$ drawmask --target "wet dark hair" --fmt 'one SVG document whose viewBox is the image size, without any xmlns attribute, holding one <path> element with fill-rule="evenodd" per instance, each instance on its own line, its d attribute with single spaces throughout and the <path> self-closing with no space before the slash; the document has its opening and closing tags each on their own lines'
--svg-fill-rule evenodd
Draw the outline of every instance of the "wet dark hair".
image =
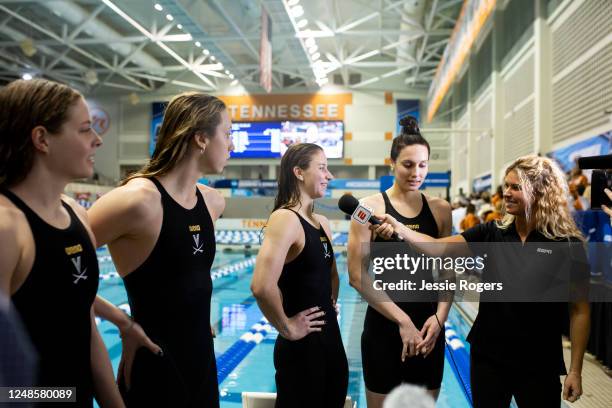
<svg viewBox="0 0 612 408">
<path fill-rule="evenodd" d="M 197 92 L 187 92 L 175 96 L 169 103 L 165 110 L 155 149 L 150 161 L 136 173 L 131 174 L 120 183 L 124 185 L 132 179 L 141 177 L 148 178 L 163 176 L 169 172 L 187 156 L 193 137 L 197 132 L 202 132 L 207 138 L 214 138 L 217 127 L 221 121 L 221 113 L 226 110 L 226 105 L 217 97 Z"/>
<path fill-rule="evenodd" d="M 313 155 L 318 152 L 323 150 L 320 146 L 310 143 L 301 143 L 291 145 L 287 150 L 281 159 L 278 186 L 278 192 L 275 198 L 273 212 L 280 208 L 290 208 L 300 203 L 300 192 L 298 182 L 293 170 L 294 167 L 298 167 L 304 170 L 308 169 Z"/>
<path fill-rule="evenodd" d="M 402 127 L 401 134 L 394 139 L 392 144 L 390 156 L 392 161 L 396 161 L 402 149 L 407 146 L 418 144 L 426 146 L 428 151 L 428 157 L 431 150 L 429 144 L 425 138 L 421 135 L 417 120 L 412 116 L 406 116 L 401 119 L 399 123 Z"/>
</svg>

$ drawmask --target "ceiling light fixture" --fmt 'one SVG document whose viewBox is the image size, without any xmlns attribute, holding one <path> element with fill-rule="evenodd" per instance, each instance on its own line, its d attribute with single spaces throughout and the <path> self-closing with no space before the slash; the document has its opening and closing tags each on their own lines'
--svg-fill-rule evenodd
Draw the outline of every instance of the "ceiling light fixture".
<svg viewBox="0 0 612 408">
<path fill-rule="evenodd" d="M 158 3 L 157 2 L 154 6 L 154 8 L 158 11 L 162 11 L 163 9 L 163 7 Z"/>
<path fill-rule="evenodd" d="M 167 20 L 169 21 L 173 21 L 174 19 L 172 15 L 171 14 L 167 14 L 166 17 Z"/>
<path fill-rule="evenodd" d="M 22 76 L 22 79 L 28 81 L 33 79 L 33 76 L 32 75 L 28 73 L 24 73 Z"/>
<path fill-rule="evenodd" d="M 197 47 L 201 47 L 201 42 L 197 41 L 196 40 L 195 44 Z"/>
<path fill-rule="evenodd" d="M 183 29 L 183 25 L 182 24 L 178 24 L 177 27 L 178 29 L 182 30 Z"/>
<path fill-rule="evenodd" d="M 110 0 L 100 0 L 121 17 L 149 39 L 154 42 L 167 53 L 173 57 L 173 58 L 192 72 L 205 83 L 213 89 L 216 89 L 215 84 L 209 79 L 195 70 L 193 66 L 166 45 L 166 44 L 159 40 L 151 33 Z"/>
<path fill-rule="evenodd" d="M 295 18 L 301 17 L 304 13 L 304 10 L 302 6 L 300 5 L 293 7 L 290 10 L 291 16 Z"/>
<path fill-rule="evenodd" d="M 316 79 L 317 84 L 322 85 L 321 79 L 323 78 L 327 81 L 325 68 L 318 64 L 325 64 L 320 60 L 321 55 L 318 51 L 318 47 L 315 39 L 316 33 L 311 30 L 306 28 L 310 22 L 305 18 L 301 18 L 305 13 L 304 7 L 298 4 L 301 0 L 284 0 L 283 3 L 286 11 L 296 33 L 296 37 L 301 43 L 303 49 L 307 56 Z M 326 29 L 331 32 L 329 36 L 334 36 L 330 29 Z"/>
<path fill-rule="evenodd" d="M 90 70 L 87 70 L 84 76 L 87 83 L 92 86 L 98 83 L 98 77 L 97 72 L 92 69 L 88 69 Z"/>
<path fill-rule="evenodd" d="M 35 45 L 33 40 L 30 38 L 24 38 L 19 44 L 20 47 L 22 51 L 27 57 L 31 57 L 37 53 L 37 49 Z"/>
</svg>

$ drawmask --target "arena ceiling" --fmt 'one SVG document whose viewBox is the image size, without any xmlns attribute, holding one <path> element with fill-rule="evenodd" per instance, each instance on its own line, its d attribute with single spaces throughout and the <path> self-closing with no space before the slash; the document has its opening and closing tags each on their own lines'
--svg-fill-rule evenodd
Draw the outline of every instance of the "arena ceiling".
<svg viewBox="0 0 612 408">
<path fill-rule="evenodd" d="M 262 9 L 268 14 L 272 24 L 272 92 L 316 90 L 327 82 L 355 89 L 372 89 L 398 91 L 424 90 L 429 87 L 461 9 L 463 0 L 0 0 L 0 84 L 26 75 L 46 77 L 67 83 L 87 93 L 98 92 L 144 93 L 158 90 L 170 93 L 192 89 L 213 92 L 240 85 L 253 94 L 265 92 L 259 83 L 259 58 Z"/>
</svg>

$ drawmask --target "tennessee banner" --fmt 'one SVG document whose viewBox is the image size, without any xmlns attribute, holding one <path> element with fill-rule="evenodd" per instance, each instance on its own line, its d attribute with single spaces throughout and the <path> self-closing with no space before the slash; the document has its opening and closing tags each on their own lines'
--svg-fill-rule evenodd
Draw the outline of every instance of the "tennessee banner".
<svg viewBox="0 0 612 408">
<path fill-rule="evenodd" d="M 237 96 L 217 96 L 226 103 L 232 121 L 262 121 L 285 120 L 344 120 L 345 112 L 345 106 L 352 104 L 352 94 L 294 94 L 272 95 L 261 94 Z"/>
</svg>

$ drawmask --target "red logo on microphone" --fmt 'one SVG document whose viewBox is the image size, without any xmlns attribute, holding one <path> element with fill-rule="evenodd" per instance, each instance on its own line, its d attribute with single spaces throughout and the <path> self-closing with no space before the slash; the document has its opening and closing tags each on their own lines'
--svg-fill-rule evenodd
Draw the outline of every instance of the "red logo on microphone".
<svg viewBox="0 0 612 408">
<path fill-rule="evenodd" d="M 372 215 L 372 210 L 363 205 L 360 204 L 355 210 L 352 215 L 352 218 L 361 224 L 366 224 Z"/>
</svg>

